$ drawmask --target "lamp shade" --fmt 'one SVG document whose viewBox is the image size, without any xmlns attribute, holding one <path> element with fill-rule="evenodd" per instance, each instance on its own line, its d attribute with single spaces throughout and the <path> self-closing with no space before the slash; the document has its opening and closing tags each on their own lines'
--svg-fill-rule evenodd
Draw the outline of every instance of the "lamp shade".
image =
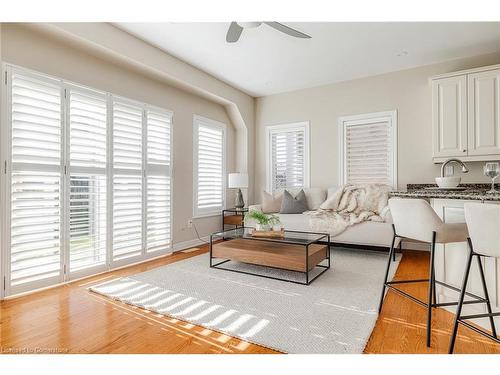
<svg viewBox="0 0 500 375">
<path fill-rule="evenodd" d="M 247 188 L 248 186 L 248 175 L 243 173 L 229 173 L 228 176 L 228 187 L 231 188 Z"/>
</svg>

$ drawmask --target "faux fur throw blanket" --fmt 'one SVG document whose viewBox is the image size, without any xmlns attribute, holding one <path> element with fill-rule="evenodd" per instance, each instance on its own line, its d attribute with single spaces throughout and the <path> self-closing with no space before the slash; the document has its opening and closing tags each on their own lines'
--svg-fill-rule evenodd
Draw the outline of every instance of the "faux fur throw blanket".
<svg viewBox="0 0 500 375">
<path fill-rule="evenodd" d="M 390 190 L 390 186 L 375 184 L 368 184 L 364 185 L 345 185 L 323 203 L 318 210 L 303 213 L 310 216 L 310 228 L 315 231 L 329 233 L 334 236 L 339 234 L 352 225 L 366 221 L 384 222 L 384 217 L 388 210 L 388 194 Z"/>
</svg>

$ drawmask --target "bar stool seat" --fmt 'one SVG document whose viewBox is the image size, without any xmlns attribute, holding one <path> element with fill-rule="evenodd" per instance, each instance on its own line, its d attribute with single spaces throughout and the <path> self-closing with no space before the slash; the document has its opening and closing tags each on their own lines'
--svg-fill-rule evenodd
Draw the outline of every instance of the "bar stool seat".
<svg viewBox="0 0 500 375">
<path fill-rule="evenodd" d="M 468 233 L 466 224 L 458 223 L 444 223 L 435 212 L 427 201 L 420 199 L 392 198 L 388 200 L 393 222 L 393 228 L 394 234 L 386 270 L 379 307 L 381 313 L 386 287 L 409 299 L 427 308 L 427 346 L 431 347 L 431 330 L 432 308 L 444 306 L 458 305 L 458 301 L 454 302 L 437 303 L 436 284 L 444 286 L 456 291 L 461 291 L 457 288 L 435 279 L 434 259 L 436 243 L 441 244 L 467 241 Z M 388 281 L 391 259 L 394 253 L 394 245 L 397 238 L 416 240 L 430 244 L 430 256 L 429 277 L 424 279 Z M 423 301 L 399 289 L 397 285 L 418 282 L 429 282 L 428 301 Z M 474 299 L 466 303 L 479 303 L 485 301 L 481 297 L 468 293 Z"/>
</svg>

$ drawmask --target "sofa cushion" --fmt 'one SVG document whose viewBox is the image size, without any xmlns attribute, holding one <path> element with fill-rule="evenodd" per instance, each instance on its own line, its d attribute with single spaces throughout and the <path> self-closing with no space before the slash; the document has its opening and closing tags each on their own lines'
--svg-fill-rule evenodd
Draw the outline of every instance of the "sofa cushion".
<svg viewBox="0 0 500 375">
<path fill-rule="evenodd" d="M 283 198 L 283 193 L 278 194 L 275 196 L 266 192 L 267 191 L 263 191 L 262 194 L 262 201 L 261 208 L 263 213 L 276 213 L 280 212 L 281 207 Z"/>
<path fill-rule="evenodd" d="M 331 237 L 331 241 L 337 243 L 343 243 L 361 245 L 383 246 L 388 247 L 391 243 L 393 235 L 392 224 L 386 223 L 366 221 L 349 227 L 343 232 L 337 235 Z M 309 216 L 302 214 L 277 214 L 283 227 L 287 230 L 304 231 L 313 231 Z M 252 223 L 248 223 L 251 227 Z"/>
<path fill-rule="evenodd" d="M 283 198 L 280 211 L 281 214 L 297 214 L 302 213 L 308 210 L 306 197 L 304 192 L 302 189 L 294 198 L 291 193 L 285 190 L 283 194 Z"/>
</svg>

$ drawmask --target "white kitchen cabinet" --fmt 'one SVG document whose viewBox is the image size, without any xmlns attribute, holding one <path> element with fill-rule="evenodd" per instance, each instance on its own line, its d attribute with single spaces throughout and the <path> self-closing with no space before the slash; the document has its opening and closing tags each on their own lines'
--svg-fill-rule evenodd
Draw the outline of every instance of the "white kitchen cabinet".
<svg viewBox="0 0 500 375">
<path fill-rule="evenodd" d="M 433 132 L 433 161 L 439 163 L 450 157 L 457 157 L 464 161 L 479 161 L 500 160 L 500 65 L 496 65 L 432 77 L 432 104 L 433 112 L 432 116 Z"/>
<path fill-rule="evenodd" d="M 450 157 L 459 155 L 461 156 L 466 155 L 467 149 L 467 80 L 466 76 L 454 76 L 433 81 L 433 122 L 434 126 L 433 131 L 433 144 L 434 156 L 439 157 Z"/>
<path fill-rule="evenodd" d="M 491 155 L 500 154 L 500 69 L 467 75 L 468 77 L 468 155 Z"/>
<path fill-rule="evenodd" d="M 460 289 L 462 283 L 468 254 L 467 244 L 463 242 L 461 243 L 453 243 L 442 245 L 436 245 L 435 263 L 436 279 L 449 284 Z M 443 199 L 431 199 L 431 204 L 433 208 L 443 221 L 449 223 L 461 223 L 465 222 L 464 210 L 464 203 L 472 201 L 465 200 Z M 484 271 L 493 310 L 500 311 L 500 262 L 494 258 L 488 258 L 482 257 Z M 467 291 L 482 296 L 484 295 L 478 269 L 477 261 L 474 257 L 468 284 Z M 438 302 L 448 302 L 458 300 L 458 293 L 442 286 L 437 286 Z M 471 314 L 487 312 L 485 304 L 476 304 L 472 305 L 464 305 L 464 313 Z M 490 328 L 488 319 L 481 319 L 476 322 L 488 330 Z M 455 311 L 455 306 L 445 308 L 454 313 Z M 488 202 L 482 204 L 500 204 L 497 202 Z M 500 317 L 496 317 L 496 322 L 500 325 Z"/>
</svg>

